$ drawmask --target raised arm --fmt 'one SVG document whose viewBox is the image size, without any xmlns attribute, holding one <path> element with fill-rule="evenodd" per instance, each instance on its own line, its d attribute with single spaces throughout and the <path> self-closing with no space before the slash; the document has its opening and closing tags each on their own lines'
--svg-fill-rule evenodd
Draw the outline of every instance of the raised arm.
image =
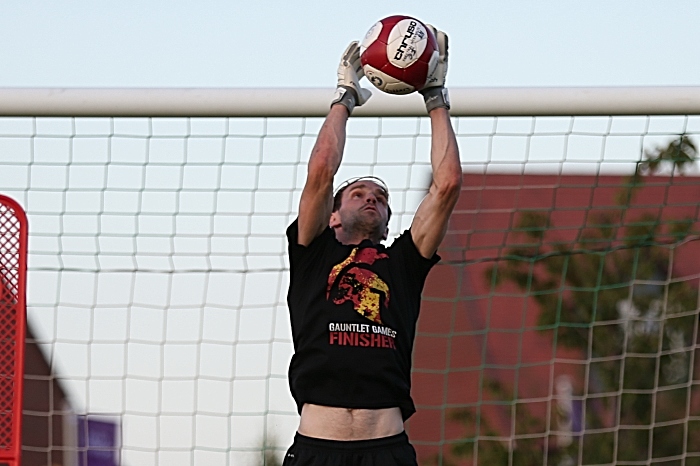
<svg viewBox="0 0 700 466">
<path fill-rule="evenodd" d="M 360 60 L 358 42 L 352 42 L 344 52 L 338 70 L 338 87 L 329 112 L 317 138 L 308 163 L 307 179 L 301 194 L 298 221 L 298 243 L 307 247 L 328 225 L 332 209 L 333 179 L 341 163 L 346 137 L 346 128 L 347 120 L 354 107 L 364 104 L 371 95 L 371 91 L 361 88 L 358 81 L 363 75 Z"/>
<path fill-rule="evenodd" d="M 440 59 L 436 69 L 429 79 L 428 84 L 421 91 L 424 97 L 431 122 L 431 152 L 432 180 L 428 193 L 418 208 L 411 226 L 412 239 L 423 257 L 430 258 L 436 252 L 446 233 L 448 221 L 458 199 L 461 188 L 462 174 L 458 146 L 449 115 L 449 101 L 447 92 L 444 86 L 447 69 L 448 45 L 447 35 L 433 28 L 437 38 L 440 51 Z"/>
<path fill-rule="evenodd" d="M 433 172 L 432 181 L 428 193 L 419 206 L 413 220 L 411 228 L 412 238 L 422 256 L 429 259 L 435 253 L 445 235 L 449 218 L 458 199 L 461 187 L 462 174 L 457 144 L 447 108 L 436 108 L 430 112 L 432 136 L 431 155 L 431 163 Z"/>
<path fill-rule="evenodd" d="M 298 225 L 299 230 L 298 239 L 299 244 L 306 246 L 324 230 L 328 225 L 333 203 L 332 195 L 333 187 L 333 179 L 341 163 L 346 136 L 346 125 L 349 113 L 346 107 L 342 105 L 333 105 L 320 131 L 309 160 L 307 179 L 301 195 L 299 208 Z"/>
</svg>

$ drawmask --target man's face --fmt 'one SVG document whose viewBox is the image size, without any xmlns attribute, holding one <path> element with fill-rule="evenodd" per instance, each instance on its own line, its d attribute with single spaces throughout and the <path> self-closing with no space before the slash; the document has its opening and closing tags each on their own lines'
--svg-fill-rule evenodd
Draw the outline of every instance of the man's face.
<svg viewBox="0 0 700 466">
<path fill-rule="evenodd" d="M 379 231 L 381 237 L 385 239 L 388 220 L 388 193 L 380 185 L 368 180 L 361 180 L 348 186 L 343 192 L 341 205 L 337 212 L 337 220 L 344 230 L 358 229 Z"/>
</svg>

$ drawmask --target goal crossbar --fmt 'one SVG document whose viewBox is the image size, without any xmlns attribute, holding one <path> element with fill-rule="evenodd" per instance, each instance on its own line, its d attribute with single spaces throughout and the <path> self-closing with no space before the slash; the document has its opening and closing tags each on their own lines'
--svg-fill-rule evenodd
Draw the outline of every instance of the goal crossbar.
<svg viewBox="0 0 700 466">
<path fill-rule="evenodd" d="M 309 117 L 325 117 L 334 90 L 330 88 L 0 88 L 0 116 L 9 117 L 31 116 L 44 117 Z M 700 86 L 694 87 L 578 87 L 450 88 L 452 116 L 533 116 L 606 115 L 657 115 L 700 114 Z M 355 110 L 353 116 L 366 117 L 392 116 L 396 117 L 427 116 L 421 97 L 418 93 L 400 98 L 376 91 L 366 105 Z"/>
</svg>

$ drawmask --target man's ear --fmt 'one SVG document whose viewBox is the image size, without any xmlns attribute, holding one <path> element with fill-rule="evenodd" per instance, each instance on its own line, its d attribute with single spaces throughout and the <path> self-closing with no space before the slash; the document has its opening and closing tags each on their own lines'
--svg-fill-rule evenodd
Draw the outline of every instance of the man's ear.
<svg viewBox="0 0 700 466">
<path fill-rule="evenodd" d="M 337 210 L 331 214 L 329 222 L 329 226 L 334 229 L 339 227 L 341 226 L 340 217 L 340 216 Z"/>
</svg>

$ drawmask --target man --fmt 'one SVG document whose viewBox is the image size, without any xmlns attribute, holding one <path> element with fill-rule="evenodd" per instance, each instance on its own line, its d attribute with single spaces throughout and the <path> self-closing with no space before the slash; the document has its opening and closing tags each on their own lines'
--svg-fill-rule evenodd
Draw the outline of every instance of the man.
<svg viewBox="0 0 700 466">
<path fill-rule="evenodd" d="M 369 176 L 344 183 L 333 196 L 333 180 L 341 162 L 346 136 L 346 123 L 354 107 L 364 104 L 372 94 L 358 85 L 362 73 L 357 42 L 352 43 L 344 53 L 338 72 L 338 90 L 310 156 L 307 180 L 301 195 L 298 218 L 288 229 L 291 279 L 288 298 L 295 351 L 289 370 L 290 387 L 301 417 L 294 443 L 287 453 L 283 465 L 416 465 L 416 455 L 404 431 L 403 422 L 416 411 L 410 396 L 411 355 L 422 290 L 428 272 L 439 259 L 436 251 L 445 234 L 449 217 L 458 199 L 462 176 L 457 144 L 448 113 L 449 101 L 444 86 L 447 67 L 447 36 L 435 29 L 440 47 L 440 61 L 422 92 L 431 122 L 432 139 L 431 158 L 433 177 L 429 192 L 418 208 L 410 228 L 387 248 L 380 244 L 387 236 L 390 213 L 388 189 L 381 180 Z"/>
</svg>

